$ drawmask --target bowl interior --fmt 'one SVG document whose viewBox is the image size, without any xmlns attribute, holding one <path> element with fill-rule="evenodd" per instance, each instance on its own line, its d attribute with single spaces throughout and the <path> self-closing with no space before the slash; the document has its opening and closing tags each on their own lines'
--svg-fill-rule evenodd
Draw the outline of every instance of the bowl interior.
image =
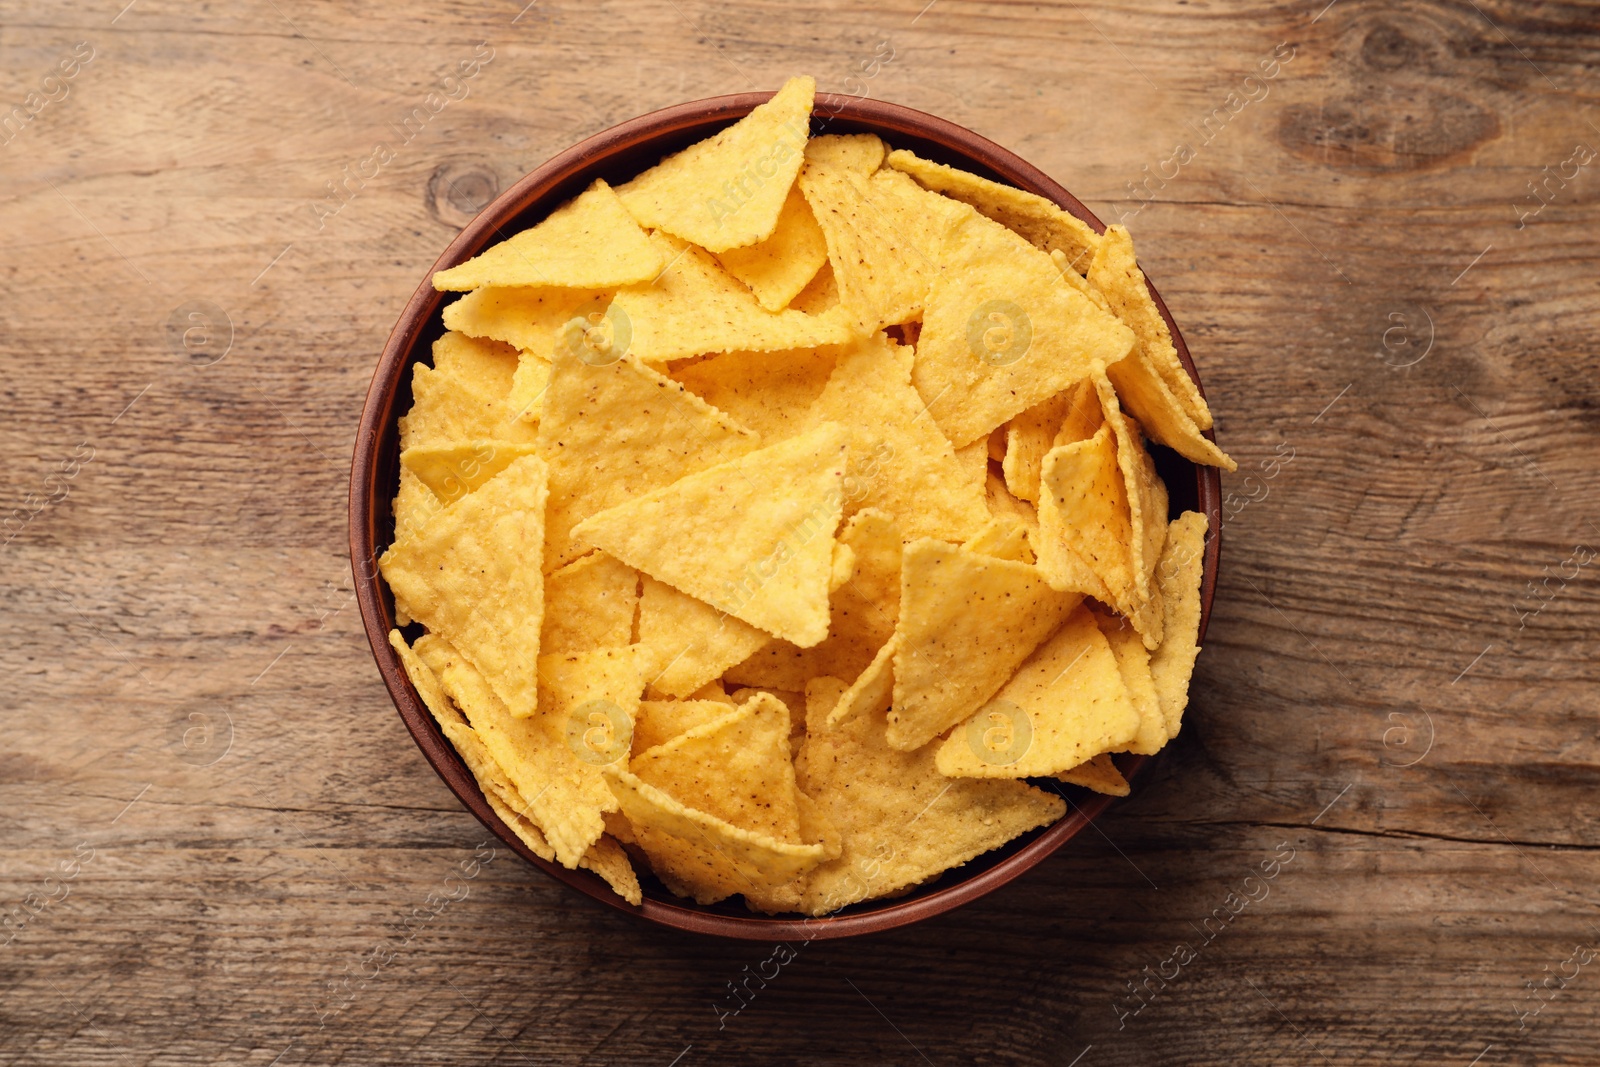
<svg viewBox="0 0 1600 1067">
<path fill-rule="evenodd" d="M 439 311 L 449 295 L 432 290 L 431 272 L 458 264 L 531 225 L 599 177 L 618 185 L 668 155 L 739 119 L 772 94 L 748 93 L 679 105 L 629 121 L 568 149 L 505 191 L 453 240 L 408 302 L 381 356 L 364 408 L 353 461 L 350 510 L 351 557 L 363 621 L 384 681 L 404 722 L 430 764 L 462 802 L 511 849 L 548 874 L 607 905 L 670 927 L 730 937 L 769 940 L 843 937 L 889 929 L 946 911 L 1007 883 L 1055 851 L 1109 805 L 1112 798 L 1055 782 L 1045 783 L 1067 798 L 1069 810 L 1063 819 L 944 874 L 901 898 L 854 905 L 830 916 L 814 919 L 762 916 L 729 902 L 704 908 L 671 896 L 646 870 L 639 871 L 645 897 L 642 907 L 627 905 L 594 873 L 569 870 L 535 856 L 490 809 L 475 781 L 415 693 L 386 637 L 394 624 L 393 599 L 375 564 L 393 537 L 392 499 L 398 480 L 398 416 L 411 406 L 411 365 L 431 358 L 431 343 L 445 332 Z M 1054 180 L 1010 152 L 948 121 L 893 104 L 829 94 L 817 94 L 811 133 L 874 132 L 891 145 L 1045 196 L 1102 232 L 1105 226 Z M 1199 509 L 1209 518 L 1201 592 L 1201 638 L 1209 617 L 1219 556 L 1220 478 L 1215 468 L 1199 467 L 1163 447 L 1152 446 L 1152 455 L 1169 492 L 1171 515 Z M 1181 360 L 1198 385 L 1198 377 L 1177 326 L 1156 294 Z M 1117 765 L 1132 782 L 1149 757 L 1122 756 Z"/>
</svg>

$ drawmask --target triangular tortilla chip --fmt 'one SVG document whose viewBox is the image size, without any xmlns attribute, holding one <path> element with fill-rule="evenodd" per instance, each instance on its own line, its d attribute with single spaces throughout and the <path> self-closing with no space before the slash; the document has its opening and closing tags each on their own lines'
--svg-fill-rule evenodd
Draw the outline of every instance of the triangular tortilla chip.
<svg viewBox="0 0 1600 1067">
<path fill-rule="evenodd" d="M 473 259 L 433 275 L 434 289 L 463 291 L 490 286 L 556 286 L 593 289 L 625 285 L 650 278 L 662 267 L 659 253 L 647 240 L 644 232 L 605 181 L 596 180 L 584 193 L 553 211 L 544 221 L 485 251 Z"/>
<path fill-rule="evenodd" d="M 1089 258 L 1100 243 L 1100 236 L 1086 223 L 1043 197 L 979 177 L 971 173 L 919 158 L 908 150 L 896 150 L 888 156 L 886 164 L 909 174 L 925 187 L 970 205 L 986 216 L 1014 231 L 1045 251 L 1061 250 L 1080 273 L 1087 269 Z"/>
<path fill-rule="evenodd" d="M 1170 524 L 1168 536 L 1155 574 L 1164 610 L 1163 641 L 1150 657 L 1150 669 L 1170 738 L 1177 736 L 1188 697 L 1188 686 L 1199 647 L 1200 592 L 1207 521 L 1206 516 L 1197 512 L 1186 512 Z"/>
<path fill-rule="evenodd" d="M 543 611 L 543 584 L 537 564 L 544 541 L 543 521 L 547 494 L 545 464 L 536 456 L 524 456 L 476 490 L 435 514 L 408 538 L 390 547 L 380 559 L 382 575 L 412 616 L 455 646 L 482 672 L 492 689 L 520 717 L 534 714 L 537 689 L 531 666 L 538 653 Z"/>
<path fill-rule="evenodd" d="M 816 865 L 830 851 L 823 843 L 803 844 L 777 841 L 765 835 L 736 827 L 710 814 L 693 809 L 618 766 L 606 769 L 607 780 L 654 872 L 678 895 L 692 897 L 699 904 L 710 904 L 737 893 L 758 896 L 776 886 L 784 885 Z"/>
<path fill-rule="evenodd" d="M 1102 418 L 1099 398 L 1092 381 L 1085 379 L 1011 418 L 1006 425 L 1006 444 L 1002 464 L 1007 488 L 1019 499 L 1037 503 L 1039 474 L 1045 454 L 1055 445 L 1085 439 L 1093 434 Z"/>
<path fill-rule="evenodd" d="M 1140 427 L 1122 414 L 1114 389 L 1104 375 L 1096 375 L 1094 380 L 1106 421 L 1116 436 L 1116 456 L 1126 489 L 1130 515 L 1130 556 L 1137 594 L 1135 611 L 1125 611 L 1143 636 L 1147 648 L 1154 649 L 1161 641 L 1161 607 L 1153 576 L 1167 533 L 1169 498 L 1164 484 L 1155 470 L 1153 460 L 1144 446 Z"/>
<path fill-rule="evenodd" d="M 852 315 L 858 331 L 865 334 L 918 317 L 925 305 L 932 280 L 940 268 L 940 253 L 945 233 L 959 218 L 960 206 L 939 201 L 913 183 L 896 181 L 901 175 L 879 172 L 869 177 L 852 170 L 821 163 L 808 163 L 799 175 L 800 186 L 826 239 L 829 261 L 840 292 L 841 307 Z"/>
<path fill-rule="evenodd" d="M 933 283 L 918 342 L 914 383 L 944 434 L 959 448 L 983 437 L 997 426 L 1091 374 L 1095 368 L 1125 357 L 1134 343 L 1133 332 L 1062 281 L 1048 255 L 997 223 L 970 211 L 945 240 L 940 273 Z"/>
<path fill-rule="evenodd" d="M 444 307 L 443 318 L 447 327 L 466 336 L 496 340 L 549 360 L 553 357 L 560 333 L 571 319 L 590 306 L 604 307 L 608 297 L 603 291 L 552 287 L 490 287 L 469 292 Z"/>
<path fill-rule="evenodd" d="M 444 444 L 420 445 L 404 450 L 400 457 L 402 466 L 413 473 L 444 503 L 452 503 L 481 486 L 517 459 L 535 453 L 538 447 L 532 443 L 515 443 L 482 439 Z"/>
<path fill-rule="evenodd" d="M 964 549 L 1001 559 L 1032 565 L 1035 559 L 1027 533 L 1027 527 L 1019 518 L 990 518 L 977 534 L 962 544 Z"/>
<path fill-rule="evenodd" d="M 1096 755 L 1125 745 L 1137 735 L 1141 718 L 1130 701 L 1113 652 L 1086 605 L 1079 606 L 1053 636 L 1036 650 L 1014 675 L 976 714 L 956 728 L 938 749 L 937 764 L 940 773 L 960 777 L 1014 778 L 1052 775 L 1075 767 Z"/>
<path fill-rule="evenodd" d="M 758 628 L 808 648 L 827 636 L 835 532 L 841 520 L 848 434 L 844 427 L 830 422 L 797 437 L 685 477 L 668 486 L 595 514 L 573 529 L 573 536 L 607 551 L 632 566 Z"/>
<path fill-rule="evenodd" d="M 770 634 L 646 574 L 642 576 L 642 593 L 639 624 L 639 640 L 652 657 L 650 690 L 667 696 L 684 697 L 697 691 L 774 639 Z"/>
<path fill-rule="evenodd" d="M 794 774 L 789 748 L 790 716 L 786 705 L 762 692 L 744 704 L 636 756 L 628 768 L 643 781 L 655 786 L 689 807 L 704 811 L 733 825 L 781 841 L 801 843 Z"/>
<path fill-rule="evenodd" d="M 545 580 L 545 610 L 541 639 L 541 652 L 546 654 L 587 652 L 599 648 L 624 646 L 632 643 L 634 618 L 639 602 L 639 576 L 636 571 L 605 553 L 595 551 L 551 573 Z"/>
<path fill-rule="evenodd" d="M 805 146 L 805 157 L 808 162 L 830 165 L 857 172 L 863 176 L 868 176 L 878 169 L 884 160 L 886 148 L 883 142 L 877 135 L 870 133 L 832 134 L 813 136 Z"/>
<path fill-rule="evenodd" d="M 830 264 L 825 263 L 804 289 L 789 304 L 791 309 L 813 316 L 821 316 L 828 313 L 840 314 L 840 295 L 837 283 Z"/>
<path fill-rule="evenodd" d="M 555 854 L 546 837 L 536 824 L 520 812 L 526 805 L 520 794 L 491 756 L 487 747 L 477 733 L 464 722 L 442 723 L 443 732 L 476 780 L 484 797 L 494 812 L 534 854 L 547 861 L 553 860 Z"/>
<path fill-rule="evenodd" d="M 547 389 L 551 372 L 551 360 L 530 352 L 521 352 L 511 391 L 506 400 L 507 407 L 516 419 L 534 423 L 542 416 L 544 395 Z"/>
<path fill-rule="evenodd" d="M 879 650 L 872 661 L 840 695 L 827 717 L 829 727 L 850 721 L 860 716 L 882 712 L 889 708 L 893 694 L 894 680 L 893 668 L 895 655 L 899 645 L 898 638 L 892 636 Z"/>
<path fill-rule="evenodd" d="M 1101 291 L 1119 318 L 1129 325 L 1138 338 L 1140 350 L 1136 357 L 1147 360 L 1193 423 L 1201 430 L 1212 428 L 1212 416 L 1203 398 L 1178 357 L 1168 328 L 1149 292 L 1145 277 L 1137 264 L 1131 239 L 1125 227 L 1114 225 L 1108 228 L 1087 272 L 1088 281 Z"/>
<path fill-rule="evenodd" d="M 772 235 L 787 193 L 802 162 L 816 82 L 812 77 L 793 77 L 771 98 L 730 127 L 671 156 L 618 189 L 623 204 L 643 226 L 666 231 L 713 252 L 749 245 Z"/>
<path fill-rule="evenodd" d="M 889 745 L 907 751 L 920 747 L 976 711 L 1081 600 L 1081 594 L 1053 590 L 1036 567 L 969 552 L 942 542 L 927 539 L 911 542 L 904 551 L 897 650 L 894 656 L 894 700 L 889 715 Z"/>
<path fill-rule="evenodd" d="M 1066 811 L 1064 801 L 1021 782 L 947 778 L 936 769 L 933 746 L 913 752 L 896 751 L 886 743 L 884 715 L 879 710 L 830 727 L 825 720 L 845 684 L 836 678 L 817 678 L 807 689 L 807 731 L 796 765 L 798 785 L 837 831 L 841 848 L 837 857 L 816 867 L 809 876 L 800 910 L 816 916 L 918 884 L 1035 828 L 1055 821 Z"/>
<path fill-rule="evenodd" d="M 1063 782 L 1084 787 L 1103 794 L 1120 797 L 1129 796 L 1129 785 L 1108 754 L 1103 753 L 1069 770 L 1057 773 L 1054 777 Z"/>
<path fill-rule="evenodd" d="M 974 535 L 986 520 L 982 464 L 974 468 L 960 462 L 953 447 L 928 416 L 921 398 L 911 384 L 914 352 L 879 333 L 843 348 L 828 384 L 810 410 L 812 425 L 835 421 L 851 429 L 851 466 L 846 486 L 859 486 L 859 491 L 852 491 L 849 512 L 862 508 L 878 508 L 896 517 L 903 538 L 934 537 L 958 542 Z"/>
<path fill-rule="evenodd" d="M 412 373 L 412 406 L 398 421 L 401 451 L 414 447 L 486 439 L 523 443 L 534 441 L 536 429 L 515 419 L 506 402 L 517 358 L 516 350 L 497 342 L 468 337 L 451 331 L 433 342 L 433 352 L 437 367 L 416 363 Z"/>
<path fill-rule="evenodd" d="M 604 830 L 602 814 L 617 807 L 601 776 L 600 765 L 579 757 L 580 744 L 569 735 L 575 732 L 579 738 L 588 724 L 582 713 L 590 701 L 608 701 L 629 724 L 638 704 L 638 672 L 629 649 L 604 650 L 579 658 L 575 666 L 568 657 L 549 657 L 551 670 L 539 672 L 548 686 L 539 715 L 529 718 L 514 717 L 471 664 L 443 639 L 430 633 L 417 640 L 416 653 L 433 669 L 446 693 L 457 703 L 496 764 L 519 792 L 524 803 L 516 810 L 540 827 L 563 865 L 573 869 Z M 579 671 L 592 679 L 579 685 L 570 676 Z"/>
<path fill-rule="evenodd" d="M 584 548 L 571 540 L 572 527 L 585 518 L 712 465 L 754 450 L 758 438 L 674 382 L 628 356 L 604 365 L 590 365 L 575 356 L 557 354 L 538 431 L 539 448 L 550 464 L 551 508 L 547 519 L 545 565 L 549 571 L 579 555 Z"/>
<path fill-rule="evenodd" d="M 704 250 L 655 233 L 651 239 L 661 247 L 668 265 L 655 279 L 619 290 L 611 306 L 627 328 L 631 341 L 629 351 L 646 362 L 659 363 L 717 352 L 740 351 L 779 351 L 842 343 L 854 335 L 842 311 L 813 316 L 796 310 L 767 311 L 745 284 L 727 272 Z"/>
<path fill-rule="evenodd" d="M 629 857 L 618 841 L 608 835 L 597 840 L 580 862 L 580 866 L 596 873 L 620 896 L 629 903 L 637 906 L 642 903 L 642 890 Z"/>
<path fill-rule="evenodd" d="M 738 423 L 758 433 L 763 444 L 772 445 L 805 429 L 808 409 L 821 394 L 835 366 L 837 347 L 766 353 L 729 352 L 673 367 L 669 375 Z"/>
<path fill-rule="evenodd" d="M 1232 472 L 1238 465 L 1200 431 L 1160 376 L 1143 355 L 1143 347 L 1140 343 L 1128 357 L 1108 366 L 1105 372 L 1115 387 L 1124 408 L 1137 419 L 1153 439 L 1170 447 L 1193 462 L 1214 466 Z"/>
<path fill-rule="evenodd" d="M 791 186 L 773 233 L 763 241 L 717 253 L 715 257 L 723 268 L 748 286 L 764 309 L 773 312 L 782 310 L 804 289 L 827 259 L 826 240 L 798 186 Z"/>
<path fill-rule="evenodd" d="M 435 720 L 442 729 L 453 723 L 465 723 L 462 715 L 449 700 L 432 670 L 406 642 L 399 630 L 391 629 L 388 642 L 396 652 L 409 679 Z"/>
<path fill-rule="evenodd" d="M 393 502 L 394 530 L 394 541 L 398 542 L 412 535 L 428 521 L 430 517 L 443 508 L 444 504 L 432 490 L 428 488 L 416 474 L 402 465 L 399 474 L 399 486 Z M 409 614 L 405 620 L 397 620 L 403 626 L 409 620 Z"/>
<path fill-rule="evenodd" d="M 1153 681 L 1150 652 L 1145 648 L 1142 638 L 1126 618 L 1096 613 L 1096 622 L 1111 648 L 1130 701 L 1139 716 L 1139 730 L 1124 751 L 1148 755 L 1159 751 L 1168 740 L 1166 722 Z"/>
<path fill-rule="evenodd" d="M 689 699 L 685 700 L 642 700 L 634 727 L 631 751 L 635 757 L 696 727 L 722 717 L 736 706 L 732 700 Z"/>
</svg>

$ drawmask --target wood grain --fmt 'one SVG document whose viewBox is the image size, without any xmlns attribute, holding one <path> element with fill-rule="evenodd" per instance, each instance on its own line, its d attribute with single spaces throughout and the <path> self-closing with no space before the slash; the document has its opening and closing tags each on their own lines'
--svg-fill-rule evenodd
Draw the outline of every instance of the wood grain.
<svg viewBox="0 0 1600 1067">
<path fill-rule="evenodd" d="M 1600 298 L 1596 164 L 1552 181 L 1578 144 L 1600 144 L 1593 84 L 1600 20 L 1590 5 L 1343 0 L 1302 3 L 607 3 L 181 4 L 152 0 L 45 7 L 0 0 L 0 118 L 86 41 L 94 57 L 0 147 L 1 516 L 11 515 L 0 574 L 4 744 L 0 756 L 0 1062 L 24 1064 L 580 1063 L 1583 1064 L 1595 1061 L 1600 971 L 1573 950 L 1600 942 L 1597 566 L 1566 562 L 1600 542 Z M 565 145 L 633 115 L 685 99 L 777 85 L 792 72 L 944 115 L 1021 152 L 1111 221 L 1124 218 L 1199 362 L 1224 444 L 1239 461 L 1215 613 L 1183 733 L 1127 802 L 1027 878 L 957 913 L 864 942 L 806 945 L 737 1015 L 728 989 L 773 948 L 678 937 L 606 912 L 498 851 L 424 766 L 385 697 L 354 614 L 343 521 L 352 433 L 377 351 L 418 279 L 478 205 Z M 457 65 L 485 45 L 494 55 L 477 77 L 329 218 L 315 205 Z M 220 308 L 218 341 L 198 360 L 171 341 L 167 319 L 188 300 Z M 1265 896 L 1230 914 L 1247 876 L 1287 850 Z M 868 80 L 859 67 L 885 39 L 895 58 Z M 1533 996 L 1528 985 L 1577 968 L 1561 990 Z M 465 898 L 440 901 L 480 851 Z M 1180 942 L 1198 952 L 1168 978 Z"/>
</svg>

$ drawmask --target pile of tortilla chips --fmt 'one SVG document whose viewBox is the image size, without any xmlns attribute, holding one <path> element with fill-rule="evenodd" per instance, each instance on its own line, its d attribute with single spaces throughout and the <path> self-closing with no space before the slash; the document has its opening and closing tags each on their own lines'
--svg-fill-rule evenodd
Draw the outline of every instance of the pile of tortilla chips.
<svg viewBox="0 0 1600 1067">
<path fill-rule="evenodd" d="M 1212 417 L 1177 355 L 1122 228 L 1099 233 L 1045 199 L 890 148 L 872 134 L 809 136 L 814 81 L 798 77 L 741 121 L 614 188 L 599 180 L 538 224 L 433 279 L 454 292 L 430 366 L 417 364 L 404 417 L 394 542 L 380 560 L 402 627 L 390 637 L 416 688 L 499 814 L 538 856 L 596 872 L 632 903 L 642 899 L 634 864 L 642 862 L 672 892 L 704 904 L 739 895 L 754 910 L 822 915 L 859 901 L 901 894 L 1064 814 L 1061 782 L 1123 796 L 1128 788 L 1110 753 L 1153 753 L 1178 732 L 1196 651 L 1204 516 L 1173 519 L 1145 438 L 1200 463 L 1234 466 L 1203 433 Z"/>
</svg>

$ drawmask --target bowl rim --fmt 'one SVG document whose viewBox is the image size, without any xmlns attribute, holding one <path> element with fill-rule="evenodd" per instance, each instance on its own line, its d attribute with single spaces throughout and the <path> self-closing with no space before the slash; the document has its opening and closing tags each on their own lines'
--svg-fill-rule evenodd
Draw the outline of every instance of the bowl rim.
<svg viewBox="0 0 1600 1067">
<path fill-rule="evenodd" d="M 944 913 L 992 892 L 1042 862 L 1113 804 L 1114 797 L 1096 793 L 1079 803 L 1068 796 L 1069 812 L 1011 853 L 976 873 L 904 899 L 861 904 L 829 916 L 803 917 L 726 914 L 647 895 L 640 906 L 629 905 L 590 870 L 570 870 L 535 855 L 491 809 L 477 784 L 416 693 L 388 639 L 392 618 L 387 612 L 376 560 L 379 506 L 387 497 L 377 483 L 385 432 L 394 429 L 396 397 L 413 353 L 447 295 L 432 289 L 431 274 L 469 259 L 506 235 L 499 227 L 547 198 L 558 187 L 624 151 L 692 129 L 733 122 L 773 96 L 772 92 L 748 92 L 685 102 L 632 118 L 571 146 L 521 178 L 487 205 L 446 247 L 401 312 L 378 360 L 363 406 L 352 457 L 349 505 L 349 545 L 356 596 L 369 645 L 395 708 L 427 762 L 468 810 L 509 848 L 547 874 L 610 908 L 673 929 L 734 939 L 773 941 L 833 939 L 886 931 Z M 842 94 L 816 93 L 812 119 L 813 135 L 837 118 L 892 139 L 897 134 L 928 141 L 1022 189 L 1047 198 L 1103 233 L 1106 225 L 1054 179 L 1013 152 L 958 124 L 899 104 Z M 1209 517 L 1202 567 L 1200 641 L 1204 639 L 1216 588 L 1220 555 L 1221 477 L 1216 468 L 1195 465 L 1198 508 Z M 1169 329 L 1177 355 L 1203 397 L 1204 391 L 1182 334 L 1152 281 L 1148 283 L 1152 298 Z M 1131 784 L 1152 757 L 1134 756 L 1120 764 Z"/>
</svg>

